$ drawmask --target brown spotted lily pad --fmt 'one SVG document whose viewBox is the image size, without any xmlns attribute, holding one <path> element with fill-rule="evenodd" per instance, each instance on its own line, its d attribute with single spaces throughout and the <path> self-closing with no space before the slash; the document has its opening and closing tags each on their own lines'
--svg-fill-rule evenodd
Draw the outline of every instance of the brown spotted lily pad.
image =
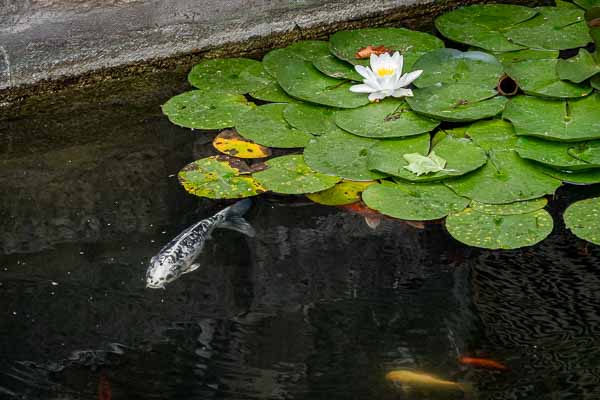
<svg viewBox="0 0 600 400">
<path fill-rule="evenodd" d="M 267 147 L 257 144 L 250 140 L 242 137 L 234 129 L 228 129 L 221 132 L 213 141 L 213 147 L 220 152 L 227 155 L 239 158 L 263 158 L 271 155 L 271 150 Z"/>
<path fill-rule="evenodd" d="M 252 176 L 246 175 L 253 172 L 244 161 L 240 159 L 224 156 L 213 156 L 194 161 L 187 165 L 177 174 L 180 182 L 188 192 L 197 196 L 215 199 L 227 199 L 242 198 L 257 195 L 266 191 Z"/>
</svg>

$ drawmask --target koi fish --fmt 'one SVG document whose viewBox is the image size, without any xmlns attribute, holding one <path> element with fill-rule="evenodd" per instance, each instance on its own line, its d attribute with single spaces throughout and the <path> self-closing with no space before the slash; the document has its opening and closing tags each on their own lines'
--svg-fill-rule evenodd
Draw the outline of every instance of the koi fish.
<svg viewBox="0 0 600 400">
<path fill-rule="evenodd" d="M 200 221 L 186 229 L 161 249 L 158 254 L 151 259 L 146 275 L 146 288 L 165 289 L 165 285 L 175 280 L 184 274 L 190 273 L 200 267 L 200 264 L 194 262 L 203 249 L 205 243 L 215 228 L 221 228 L 234 230 L 251 237 L 255 236 L 254 228 L 242 217 L 250 207 L 253 202 L 249 199 L 244 199 L 222 210 L 211 217 Z"/>
<path fill-rule="evenodd" d="M 101 373 L 100 375 L 98 387 L 98 400 L 110 400 L 112 399 L 112 395 L 110 383 L 106 375 L 107 374 Z"/>
<path fill-rule="evenodd" d="M 383 219 L 390 218 L 368 207 L 362 202 L 358 202 L 350 204 L 338 206 L 341 208 L 349 212 L 363 216 L 366 224 L 373 230 L 377 228 Z M 396 219 L 396 220 L 415 228 L 420 229 L 424 229 L 425 225 L 422 221 L 416 221 L 402 220 Z"/>
<path fill-rule="evenodd" d="M 457 360 L 462 364 L 469 365 L 482 368 L 494 370 L 504 371 L 508 371 L 510 369 L 502 363 L 490 359 L 482 358 L 470 357 L 462 356 Z"/>
<path fill-rule="evenodd" d="M 465 384 L 441 379 L 428 374 L 415 372 L 408 370 L 395 370 L 386 374 L 386 379 L 394 383 L 402 385 L 404 389 L 411 388 L 428 389 L 449 390 L 453 390 L 467 392 L 471 390 L 469 384 Z"/>
<path fill-rule="evenodd" d="M 355 54 L 355 58 L 360 59 L 365 59 L 369 58 L 372 54 L 376 55 L 380 55 L 386 53 L 390 53 L 393 51 L 392 50 L 385 47 L 383 45 L 379 46 L 370 46 L 369 44 L 369 46 L 362 48 Z"/>
<path fill-rule="evenodd" d="M 371 209 L 365 205 L 361 202 L 357 202 L 351 204 L 339 206 L 342 208 L 350 212 L 363 216 L 366 224 L 373 230 L 377 228 L 381 222 L 384 217 L 383 215 Z"/>
</svg>

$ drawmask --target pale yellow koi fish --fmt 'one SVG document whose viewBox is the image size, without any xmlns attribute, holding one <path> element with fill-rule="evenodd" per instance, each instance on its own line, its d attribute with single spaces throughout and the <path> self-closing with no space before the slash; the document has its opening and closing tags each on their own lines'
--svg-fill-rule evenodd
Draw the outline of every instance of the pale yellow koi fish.
<svg viewBox="0 0 600 400">
<path fill-rule="evenodd" d="M 452 390 L 467 392 L 471 390 L 470 385 L 441 379 L 428 374 L 415 372 L 408 370 L 395 370 L 386 374 L 386 379 L 395 383 L 414 388 L 427 389 Z"/>
</svg>

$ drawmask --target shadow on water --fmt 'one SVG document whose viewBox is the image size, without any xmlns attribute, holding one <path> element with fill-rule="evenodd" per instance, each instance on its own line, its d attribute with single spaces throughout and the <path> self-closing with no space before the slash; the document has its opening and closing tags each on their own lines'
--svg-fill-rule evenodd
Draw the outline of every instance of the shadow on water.
<svg viewBox="0 0 600 400">
<path fill-rule="evenodd" d="M 586 246 L 564 230 L 558 217 L 554 234 L 538 246 L 517 251 L 497 252 L 466 248 L 450 238 L 439 224 L 421 230 L 397 221 L 386 220 L 374 231 L 360 217 L 336 209 L 307 204 L 302 200 L 258 199 L 248 218 L 258 232 L 253 240 L 229 231 L 216 231 L 201 257 L 202 268 L 169 285 L 165 291 L 145 289 L 143 279 L 149 258 L 184 227 L 221 209 L 225 204 L 192 198 L 179 187 L 175 175 L 183 165 L 210 152 L 210 134 L 199 134 L 175 127 L 162 116 L 158 106 L 175 93 L 183 91 L 184 73 L 178 71 L 60 92 L 48 98 L 30 98 L 0 122 L 0 305 L 0 399 L 451 399 L 596 399 L 600 397 L 600 280 L 598 247 Z M 470 393 L 404 391 L 389 385 L 384 378 L 387 371 L 403 368 L 426 372 L 446 379 L 472 383 L 475 389 Z M 502 373 L 458 365 L 457 354 L 489 357 L 505 363 L 512 370 Z M 557 217 L 569 201 L 599 193 L 597 188 L 564 188 L 551 205 Z"/>
</svg>

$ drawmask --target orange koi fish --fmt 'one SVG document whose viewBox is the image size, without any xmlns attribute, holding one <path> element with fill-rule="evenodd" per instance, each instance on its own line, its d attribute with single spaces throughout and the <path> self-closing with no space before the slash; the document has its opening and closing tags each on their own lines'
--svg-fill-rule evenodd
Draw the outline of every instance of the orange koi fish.
<svg viewBox="0 0 600 400">
<path fill-rule="evenodd" d="M 98 389 L 98 400 L 110 400 L 112 399 L 112 395 L 110 383 L 105 373 L 101 373 L 99 380 Z"/>
<path fill-rule="evenodd" d="M 379 225 L 384 216 L 376 211 L 371 209 L 365 205 L 361 202 L 357 202 L 351 204 L 339 206 L 347 211 L 360 215 L 364 218 L 366 224 L 372 229 L 376 229 Z"/>
<path fill-rule="evenodd" d="M 482 358 L 470 357 L 462 356 L 457 360 L 462 364 L 482 368 L 494 370 L 504 371 L 508 371 L 510 369 L 502 363 L 490 359 Z"/>
</svg>

